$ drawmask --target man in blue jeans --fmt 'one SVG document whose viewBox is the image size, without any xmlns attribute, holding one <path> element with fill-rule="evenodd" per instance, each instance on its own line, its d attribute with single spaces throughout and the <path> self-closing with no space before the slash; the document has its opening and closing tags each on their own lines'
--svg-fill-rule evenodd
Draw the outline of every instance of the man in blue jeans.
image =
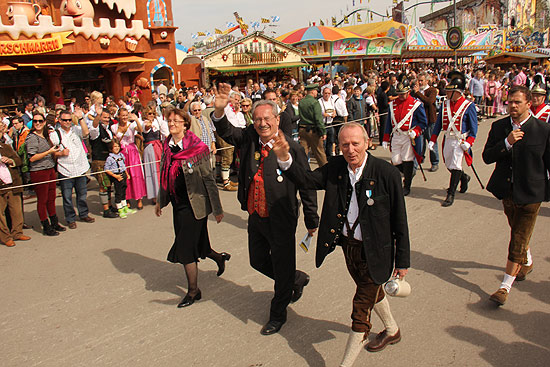
<svg viewBox="0 0 550 367">
<path fill-rule="evenodd" d="M 56 129 L 50 133 L 50 140 L 55 146 L 59 146 L 59 153 L 57 153 L 57 170 L 59 175 L 63 201 L 63 205 L 66 221 L 70 229 L 76 229 L 76 214 L 73 206 L 72 197 L 73 187 L 76 193 L 76 200 L 79 217 L 81 221 L 89 223 L 95 222 L 95 219 L 89 216 L 89 212 L 87 204 L 87 178 L 81 175 L 86 173 L 90 167 L 84 147 L 82 139 L 88 136 L 89 132 L 86 122 L 84 121 L 82 111 L 77 111 L 74 116 L 68 111 L 61 111 L 59 119 L 61 129 Z"/>
</svg>

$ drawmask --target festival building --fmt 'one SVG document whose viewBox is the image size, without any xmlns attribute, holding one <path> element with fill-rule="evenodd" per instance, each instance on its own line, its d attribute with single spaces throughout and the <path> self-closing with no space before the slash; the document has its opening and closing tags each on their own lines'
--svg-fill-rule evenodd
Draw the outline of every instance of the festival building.
<svg viewBox="0 0 550 367">
<path fill-rule="evenodd" d="M 169 87 L 186 79 L 177 66 L 174 32 L 178 28 L 174 26 L 171 0 L 19 0 L 0 2 L 0 108 L 12 109 L 16 104 L 34 96 L 34 92 L 40 92 L 50 101 L 56 101 L 56 91 L 66 100 L 74 95 L 79 99 L 87 92 L 98 89 L 118 98 L 128 92 L 133 84 L 139 85 L 143 91 L 142 98 L 146 100 L 150 99 L 150 91 L 162 83 Z"/>
</svg>

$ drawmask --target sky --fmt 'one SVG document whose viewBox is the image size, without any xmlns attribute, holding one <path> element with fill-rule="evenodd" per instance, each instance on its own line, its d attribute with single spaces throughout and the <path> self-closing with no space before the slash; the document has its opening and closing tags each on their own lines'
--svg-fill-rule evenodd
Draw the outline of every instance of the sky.
<svg viewBox="0 0 550 367">
<path fill-rule="evenodd" d="M 276 32 L 276 37 L 293 30 L 308 26 L 310 22 L 315 22 L 318 26 L 320 19 L 331 21 L 331 16 L 336 16 L 338 22 L 343 18 L 342 13 L 346 14 L 359 7 L 369 8 L 382 14 L 386 14 L 386 8 L 391 15 L 392 0 L 362 0 L 362 4 L 355 0 L 356 8 L 352 6 L 352 0 L 278 0 L 274 1 L 256 0 L 202 0 L 196 1 L 172 0 L 175 27 L 180 27 L 176 32 L 176 40 L 181 41 L 184 46 L 188 47 L 192 45 L 194 41 L 191 37 L 192 33 L 208 31 L 214 35 L 214 27 L 225 31 L 227 22 L 236 22 L 233 14 L 236 10 L 244 21 L 249 24 L 262 18 L 268 18 L 272 16 L 280 16 L 280 21 L 276 23 L 277 27 L 266 27 L 265 31 L 268 35 L 273 36 L 272 30 Z M 416 18 L 428 14 L 430 10 L 430 4 L 416 7 Z M 405 3 L 405 8 L 410 6 L 421 0 L 411 0 Z M 435 10 L 450 4 L 450 1 L 442 4 L 436 4 Z M 408 19 L 413 19 L 413 11 L 411 10 L 406 13 Z M 381 21 L 380 17 L 375 16 L 373 21 Z M 360 14 L 365 19 L 365 11 Z M 234 34 L 239 33 L 238 29 Z"/>
</svg>

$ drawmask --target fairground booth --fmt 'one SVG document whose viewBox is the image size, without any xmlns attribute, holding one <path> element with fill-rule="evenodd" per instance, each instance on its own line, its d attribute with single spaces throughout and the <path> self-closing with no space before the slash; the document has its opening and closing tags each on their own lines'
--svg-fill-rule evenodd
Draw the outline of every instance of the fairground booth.
<svg viewBox="0 0 550 367">
<path fill-rule="evenodd" d="M 0 107 L 11 109 L 18 103 L 34 96 L 35 92 L 40 92 L 50 102 L 57 101 L 55 95 L 58 91 L 65 100 L 75 95 L 81 101 L 86 91 L 99 90 L 121 98 L 135 83 L 143 89 L 142 99 L 149 100 L 151 88 L 155 88 L 162 82 L 168 87 L 183 78 L 177 69 L 174 34 L 171 0 L 48 0 L 26 1 L 0 1 Z"/>
<path fill-rule="evenodd" d="M 276 40 L 258 31 L 238 39 L 228 38 L 229 42 L 224 42 L 224 38 L 220 37 L 216 42 L 205 43 L 204 47 L 193 49 L 194 55 L 190 55 L 183 61 L 184 65 L 199 65 L 203 71 L 201 84 L 208 85 L 217 81 L 229 82 L 240 87 L 244 87 L 248 79 L 258 82 L 261 77 L 266 81 L 275 77 L 278 81 L 292 78 L 300 79 L 300 68 L 309 65 L 302 60 L 301 50 Z"/>
</svg>

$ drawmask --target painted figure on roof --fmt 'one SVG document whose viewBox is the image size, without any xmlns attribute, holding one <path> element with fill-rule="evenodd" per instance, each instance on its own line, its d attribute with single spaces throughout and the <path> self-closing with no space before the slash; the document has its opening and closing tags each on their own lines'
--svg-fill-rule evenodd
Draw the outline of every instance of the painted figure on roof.
<svg viewBox="0 0 550 367">
<path fill-rule="evenodd" d="M 74 20 L 74 24 L 78 26 L 82 25 L 82 18 L 94 18 L 95 13 L 94 6 L 90 0 L 63 0 L 60 8 L 62 16 L 71 16 Z"/>
</svg>

